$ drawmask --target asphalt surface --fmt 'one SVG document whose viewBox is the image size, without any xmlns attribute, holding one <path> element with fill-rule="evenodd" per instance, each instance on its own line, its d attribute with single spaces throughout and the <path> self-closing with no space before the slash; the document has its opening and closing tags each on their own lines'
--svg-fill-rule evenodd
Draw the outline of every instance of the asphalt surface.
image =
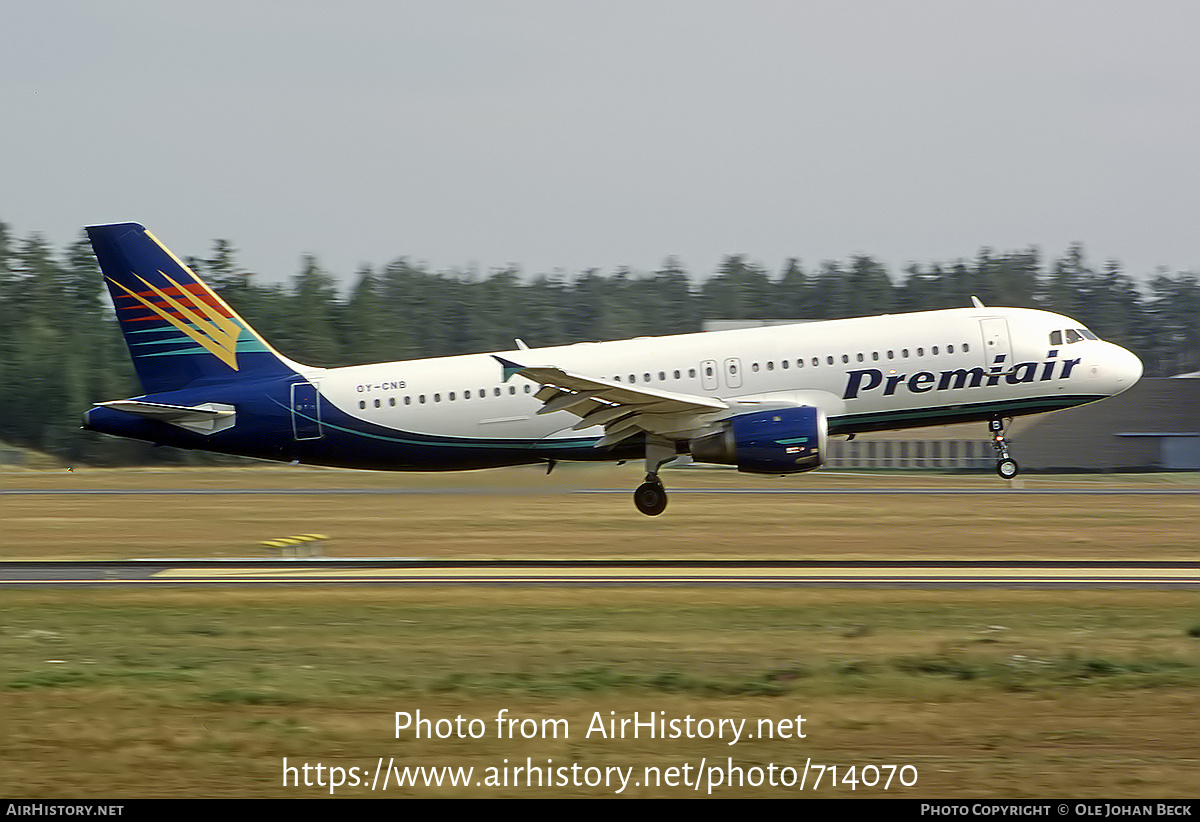
<svg viewBox="0 0 1200 822">
<path fill-rule="evenodd" d="M 632 488 L 572 489 L 529 486 L 497 486 L 465 488 L 430 487 L 388 488 L 262 488 L 244 489 L 210 488 L 52 489 L 0 489 L 0 495 L 60 496 L 87 495 L 303 495 L 491 495 L 536 494 L 540 495 L 571 494 L 632 494 Z M 759 487 L 737 488 L 674 488 L 667 485 L 668 494 L 818 495 L 1023 495 L 1140 496 L 1200 496 L 1199 488 L 1082 488 L 1074 487 L 1052 488 L 888 488 L 872 487 L 850 488 L 794 488 L 774 489 Z"/>
<path fill-rule="evenodd" d="M 334 559 L 319 557 L 266 559 L 160 559 L 109 561 L 42 561 L 0 562 L 0 588 L 141 586 L 358 584 L 391 585 L 485 585 L 686 586 L 709 585 L 953 587 L 1048 587 L 1093 588 L 1141 586 L 1179 588 L 1200 587 L 1200 561 L 926 561 L 603 561 L 433 560 L 413 558 Z"/>
</svg>

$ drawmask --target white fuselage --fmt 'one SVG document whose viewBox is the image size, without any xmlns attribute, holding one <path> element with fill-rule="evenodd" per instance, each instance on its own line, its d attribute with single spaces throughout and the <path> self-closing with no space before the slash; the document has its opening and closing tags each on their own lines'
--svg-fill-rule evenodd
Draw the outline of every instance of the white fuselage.
<svg viewBox="0 0 1200 822">
<path fill-rule="evenodd" d="M 501 356 L 529 365 L 548 365 L 624 384 L 721 399 L 732 407 L 725 416 L 774 405 L 818 405 L 826 413 L 833 433 L 927 425 L 956 420 L 1019 415 L 1096 400 L 1125 390 L 1141 377 L 1141 361 L 1121 347 L 1093 338 L 1052 345 L 1050 333 L 1082 327 L 1076 321 L 1051 313 L 1027 309 L 976 307 L 681 335 L 501 352 Z M 566 412 L 538 415 L 537 385 L 519 376 L 505 382 L 496 359 L 489 353 L 328 369 L 304 369 L 304 376 L 317 385 L 324 400 L 350 416 L 387 428 L 431 435 L 487 439 L 603 436 L 602 428 L 573 430 L 579 418 Z"/>
</svg>

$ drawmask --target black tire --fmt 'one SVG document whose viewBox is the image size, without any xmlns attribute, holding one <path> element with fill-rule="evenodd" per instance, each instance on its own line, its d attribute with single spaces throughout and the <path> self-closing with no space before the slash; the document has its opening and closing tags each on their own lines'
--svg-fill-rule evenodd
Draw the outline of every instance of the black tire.
<svg viewBox="0 0 1200 822">
<path fill-rule="evenodd" d="M 997 462 L 996 469 L 997 474 L 1003 479 L 1013 479 L 1019 474 L 1019 467 L 1016 461 L 1011 459 L 1006 458 Z"/>
<path fill-rule="evenodd" d="M 634 502 L 639 511 L 648 516 L 656 516 L 662 513 L 667 507 L 667 495 L 665 489 L 660 483 L 652 482 L 645 482 L 634 491 Z"/>
</svg>

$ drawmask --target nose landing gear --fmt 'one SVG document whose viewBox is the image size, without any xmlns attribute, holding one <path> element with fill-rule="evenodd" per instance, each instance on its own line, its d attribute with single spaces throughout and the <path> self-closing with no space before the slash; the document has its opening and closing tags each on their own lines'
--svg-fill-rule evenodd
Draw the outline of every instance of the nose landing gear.
<svg viewBox="0 0 1200 822">
<path fill-rule="evenodd" d="M 1010 457 L 1007 441 L 1003 435 L 1004 427 L 1002 418 L 996 417 L 989 420 L 989 429 L 992 433 L 993 447 L 997 457 L 996 472 L 1003 479 L 1013 479 L 1018 475 L 1019 471 L 1018 463 Z"/>
</svg>

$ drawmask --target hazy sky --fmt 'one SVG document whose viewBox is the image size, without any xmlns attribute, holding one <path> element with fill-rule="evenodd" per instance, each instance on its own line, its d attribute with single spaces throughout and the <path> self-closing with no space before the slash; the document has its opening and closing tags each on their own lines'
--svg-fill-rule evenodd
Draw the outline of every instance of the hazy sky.
<svg viewBox="0 0 1200 822">
<path fill-rule="evenodd" d="M 306 251 L 341 278 L 402 255 L 438 268 L 519 265 L 528 273 L 624 266 L 651 271 L 673 254 L 695 275 L 708 274 L 724 255 L 741 253 L 775 271 L 792 255 L 809 265 L 868 252 L 891 266 L 972 256 L 984 245 L 1007 251 L 1037 245 L 1050 257 L 1080 240 L 1094 263 L 1117 257 L 1135 274 L 1200 268 L 1200 4 L 1192 0 L 880 1 L 426 0 L 371 2 L 106 0 L 98 2 L 3 1 L 0 28 L 0 217 L 21 236 L 38 230 L 57 245 L 74 240 L 83 224 L 139 220 L 182 255 L 205 255 L 216 237 L 234 240 L 243 266 L 277 279 L 293 275 Z"/>
</svg>

